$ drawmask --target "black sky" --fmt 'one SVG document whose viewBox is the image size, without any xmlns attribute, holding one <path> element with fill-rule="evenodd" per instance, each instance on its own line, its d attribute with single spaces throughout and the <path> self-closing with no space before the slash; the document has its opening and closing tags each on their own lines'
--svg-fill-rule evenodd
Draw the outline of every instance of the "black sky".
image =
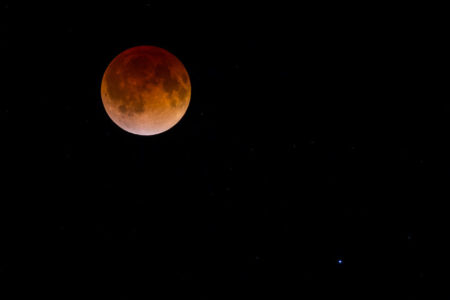
<svg viewBox="0 0 450 300">
<path fill-rule="evenodd" d="M 0 111 L 2 173 L 0 211 L 0 276 L 3 282 L 19 284 L 17 294 L 37 295 L 43 293 L 52 299 L 91 297 L 102 299 L 261 299 L 321 299 L 326 295 L 341 299 L 370 299 L 396 295 L 397 299 L 427 299 L 426 281 L 432 276 L 433 256 L 443 224 L 443 201 L 448 200 L 449 158 L 449 106 L 439 88 L 443 84 L 441 18 L 413 3 L 402 6 L 362 5 L 262 3 L 248 4 L 225 2 L 210 4 L 145 2 L 95 5 L 66 1 L 59 5 L 41 4 L 27 5 L 2 4 L 0 19 L 3 87 Z M 140 45 L 153 45 L 167 49 L 181 60 L 192 78 L 192 101 L 184 118 L 171 131 L 152 137 L 141 137 L 124 132 L 109 119 L 102 106 L 100 91 L 101 78 L 109 62 L 123 50 Z"/>
</svg>

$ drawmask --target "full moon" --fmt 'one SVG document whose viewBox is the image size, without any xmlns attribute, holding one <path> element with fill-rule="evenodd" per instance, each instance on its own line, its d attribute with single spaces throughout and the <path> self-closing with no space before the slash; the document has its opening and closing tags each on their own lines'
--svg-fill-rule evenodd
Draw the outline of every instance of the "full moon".
<svg viewBox="0 0 450 300">
<path fill-rule="evenodd" d="M 124 130 L 131 133 L 145 136 L 158 134 L 167 131 L 180 121 L 187 109 L 190 101 L 191 91 L 191 85 L 189 76 L 183 64 L 172 54 L 161 48 L 153 46 L 137 46 L 124 51 L 114 58 L 107 68 L 103 76 L 101 86 L 101 96 L 105 110 L 114 123 Z"/>
</svg>

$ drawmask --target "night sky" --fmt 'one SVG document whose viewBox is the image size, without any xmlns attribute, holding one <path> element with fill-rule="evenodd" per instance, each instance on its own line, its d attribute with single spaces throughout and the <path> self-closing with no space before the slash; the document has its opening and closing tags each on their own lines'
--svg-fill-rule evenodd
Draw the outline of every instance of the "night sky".
<svg viewBox="0 0 450 300">
<path fill-rule="evenodd" d="M 430 299 L 427 283 L 433 276 L 445 221 L 445 202 L 449 200 L 450 158 L 450 125 L 448 96 L 439 90 L 443 82 L 441 19 L 413 4 L 399 6 L 326 4 L 298 5 L 288 2 L 243 4 L 239 2 L 175 3 L 150 1 L 94 4 L 65 1 L 57 5 L 17 5 L 10 1 L 0 8 L 2 94 L 0 98 L 0 150 L 2 179 L 0 183 L 0 285 L 14 287 L 14 294 L 53 299 L 394 299 Z M 166 49 L 182 61 L 191 77 L 192 93 L 190 105 L 183 119 L 172 129 L 160 135 L 146 137 L 129 134 L 114 124 L 105 112 L 99 91 L 104 70 L 115 56 L 126 49 L 141 45 L 152 45 Z M 0 288 L 0 299 L 15 299 L 6 296 L 6 289 Z"/>
</svg>

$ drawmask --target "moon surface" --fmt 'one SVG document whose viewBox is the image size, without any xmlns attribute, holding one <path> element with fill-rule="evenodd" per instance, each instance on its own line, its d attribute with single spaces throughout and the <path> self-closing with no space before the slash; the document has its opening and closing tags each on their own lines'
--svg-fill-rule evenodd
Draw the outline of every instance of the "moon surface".
<svg viewBox="0 0 450 300">
<path fill-rule="evenodd" d="M 189 76 L 183 64 L 172 54 L 161 48 L 153 46 L 137 46 L 124 51 L 114 58 L 107 68 L 103 76 L 101 86 L 101 96 L 105 110 L 114 123 L 127 132 L 139 135 L 155 135 L 167 131 L 180 121 L 188 107 L 191 95 L 191 85 Z"/>
</svg>

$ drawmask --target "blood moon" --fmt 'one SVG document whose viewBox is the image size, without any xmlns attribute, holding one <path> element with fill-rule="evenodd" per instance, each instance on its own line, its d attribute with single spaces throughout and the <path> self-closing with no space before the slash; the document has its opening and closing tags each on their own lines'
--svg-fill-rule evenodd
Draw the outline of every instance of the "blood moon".
<svg viewBox="0 0 450 300">
<path fill-rule="evenodd" d="M 101 96 L 105 110 L 114 123 L 127 132 L 139 135 L 154 135 L 167 131 L 180 121 L 187 109 L 190 101 L 191 91 L 191 85 L 189 76 L 183 64 L 172 54 L 161 48 L 153 46 L 137 46 L 124 51 L 114 58 L 107 68 L 103 76 L 101 86 Z"/>
</svg>

